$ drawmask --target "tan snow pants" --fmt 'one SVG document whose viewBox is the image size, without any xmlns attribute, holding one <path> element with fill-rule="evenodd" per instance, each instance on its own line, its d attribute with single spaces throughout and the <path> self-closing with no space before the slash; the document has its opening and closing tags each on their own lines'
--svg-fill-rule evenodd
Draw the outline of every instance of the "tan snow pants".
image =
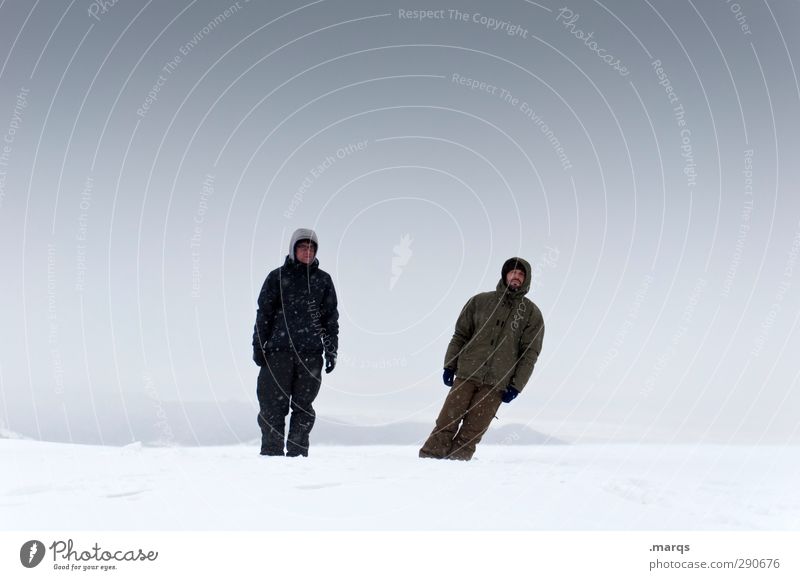
<svg viewBox="0 0 800 580">
<path fill-rule="evenodd" d="M 464 460 L 471 459 L 479 442 L 489 427 L 502 401 L 502 393 L 492 385 L 483 384 L 456 378 L 437 419 L 435 427 L 419 452 L 419 456 L 425 458 L 442 458 Z"/>
</svg>

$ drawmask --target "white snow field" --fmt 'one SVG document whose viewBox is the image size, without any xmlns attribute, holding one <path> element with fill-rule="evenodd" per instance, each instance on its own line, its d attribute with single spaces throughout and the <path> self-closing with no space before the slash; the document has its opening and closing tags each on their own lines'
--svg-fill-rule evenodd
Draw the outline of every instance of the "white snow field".
<svg viewBox="0 0 800 580">
<path fill-rule="evenodd" d="M 800 462 L 797 447 L 657 445 L 610 445 L 480 446 L 473 462 L 453 462 L 416 458 L 417 449 L 410 446 L 313 446 L 309 458 L 260 457 L 255 446 L 151 448 L 135 444 L 121 448 L 0 439 L 0 528 L 10 530 L 514 530 L 800 530 Z"/>
</svg>

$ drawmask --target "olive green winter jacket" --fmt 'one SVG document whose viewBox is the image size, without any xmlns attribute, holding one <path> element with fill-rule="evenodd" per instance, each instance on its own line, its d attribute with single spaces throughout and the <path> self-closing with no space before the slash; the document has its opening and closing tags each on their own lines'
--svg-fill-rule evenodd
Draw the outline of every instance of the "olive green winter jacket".
<svg viewBox="0 0 800 580">
<path fill-rule="evenodd" d="M 525 269 L 525 281 L 518 291 L 513 291 L 508 288 L 502 275 L 495 291 L 477 294 L 470 299 L 463 308 L 457 320 L 454 334 L 447 349 L 444 367 L 455 370 L 457 377 L 480 383 L 494 385 L 500 390 L 512 383 L 518 391 L 522 391 L 529 379 L 542 347 L 544 328 L 543 317 L 538 307 L 525 296 L 531 285 L 531 268 L 528 262 L 520 258 L 512 258 L 505 262 L 516 261 Z"/>
</svg>

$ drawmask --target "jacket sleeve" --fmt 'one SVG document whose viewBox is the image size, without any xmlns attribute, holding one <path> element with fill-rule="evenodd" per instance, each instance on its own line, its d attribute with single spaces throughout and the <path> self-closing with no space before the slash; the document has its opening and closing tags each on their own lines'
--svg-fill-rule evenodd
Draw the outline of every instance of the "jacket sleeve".
<svg viewBox="0 0 800 580">
<path fill-rule="evenodd" d="M 471 339 L 474 332 L 474 317 L 475 305 L 473 296 L 464 306 L 457 320 L 455 330 L 447 349 L 444 361 L 444 368 L 450 369 L 454 371 L 457 370 L 458 362 L 458 358 L 464 345 Z"/>
<path fill-rule="evenodd" d="M 519 349 L 519 359 L 513 376 L 511 382 L 517 390 L 521 392 L 529 380 L 542 348 L 544 332 L 544 323 L 542 315 L 538 308 L 534 308 L 534 311 L 523 330 L 520 340 Z"/>
<path fill-rule="evenodd" d="M 270 273 L 263 284 L 258 299 L 258 305 L 252 343 L 254 349 L 263 350 L 265 344 L 269 338 L 278 308 L 280 299 L 279 292 L 279 283 L 276 276 L 272 273 Z"/>
<path fill-rule="evenodd" d="M 321 311 L 321 325 L 324 332 L 322 337 L 324 350 L 326 354 L 336 356 L 338 352 L 339 315 L 338 310 L 338 301 L 332 279 L 328 277 L 323 299 Z"/>
</svg>

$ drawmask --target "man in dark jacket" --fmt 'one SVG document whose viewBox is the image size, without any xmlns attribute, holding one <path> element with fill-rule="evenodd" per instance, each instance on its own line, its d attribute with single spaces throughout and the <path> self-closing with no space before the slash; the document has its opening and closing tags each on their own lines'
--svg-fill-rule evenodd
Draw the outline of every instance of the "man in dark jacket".
<svg viewBox="0 0 800 580">
<path fill-rule="evenodd" d="M 253 359 L 260 368 L 257 385 L 257 393 L 260 409 L 258 423 L 262 432 L 261 455 L 284 455 L 284 438 L 285 420 L 291 408 L 291 414 L 286 449 L 286 456 L 308 456 L 309 436 L 315 420 L 315 412 L 312 405 L 320 389 L 324 353 L 326 374 L 335 368 L 338 348 L 338 314 L 336 293 L 330 275 L 320 269 L 316 256 L 318 240 L 314 230 L 298 229 L 293 233 L 284 265 L 269 273 L 260 292 L 253 339 Z"/>
<path fill-rule="evenodd" d="M 469 460 L 502 402 L 509 403 L 521 392 L 529 379 L 542 347 L 544 328 L 543 317 L 538 307 L 526 297 L 531 281 L 531 267 L 527 261 L 514 257 L 505 262 L 495 291 L 482 293 L 472 297 L 462 309 L 445 357 L 443 380 L 446 385 L 452 387 L 437 418 L 435 428 L 419 452 L 420 457 Z"/>
</svg>

